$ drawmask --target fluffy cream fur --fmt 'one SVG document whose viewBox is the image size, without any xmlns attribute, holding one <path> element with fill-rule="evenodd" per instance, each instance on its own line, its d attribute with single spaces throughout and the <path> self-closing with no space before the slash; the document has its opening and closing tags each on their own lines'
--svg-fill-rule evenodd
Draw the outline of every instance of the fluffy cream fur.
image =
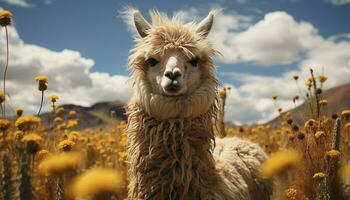
<svg viewBox="0 0 350 200">
<path fill-rule="evenodd" d="M 204 32 L 197 30 L 206 30 L 193 23 L 182 25 L 178 18 L 169 19 L 164 15 L 157 12 L 151 12 L 152 26 L 148 29 L 136 26 L 142 37 L 136 40 L 136 47 L 129 58 L 129 64 L 134 82 L 134 95 L 128 106 L 128 125 L 127 129 L 128 141 L 128 154 L 130 182 L 128 199 L 154 199 L 158 200 L 169 199 L 213 199 L 217 200 L 232 199 L 242 200 L 269 199 L 270 189 L 270 184 L 259 178 L 258 171 L 260 164 L 266 159 L 266 155 L 259 146 L 247 141 L 243 141 L 237 138 L 215 139 L 213 131 L 213 123 L 217 110 L 217 105 L 215 69 L 212 59 L 216 52 L 212 47 Z M 150 81 L 147 77 L 147 67 L 144 60 L 149 54 L 161 57 L 168 48 L 176 48 L 189 58 L 195 55 L 200 57 L 201 82 L 199 86 L 185 95 L 177 96 L 165 96 L 152 89 Z M 129 10 L 129 15 L 133 17 L 138 16 L 138 10 Z M 147 21 L 140 24 L 147 26 Z M 218 144 L 214 149 L 216 139 Z M 136 21 L 140 21 L 139 17 Z"/>
</svg>

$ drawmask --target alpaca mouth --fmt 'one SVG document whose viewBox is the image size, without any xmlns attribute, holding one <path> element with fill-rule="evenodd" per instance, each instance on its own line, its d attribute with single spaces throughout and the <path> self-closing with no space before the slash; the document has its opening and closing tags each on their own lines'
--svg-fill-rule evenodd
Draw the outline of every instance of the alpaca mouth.
<svg viewBox="0 0 350 200">
<path fill-rule="evenodd" d="M 163 88 L 164 91 L 167 96 L 176 96 L 180 95 L 181 88 L 180 84 L 174 83 L 172 83 Z"/>
</svg>

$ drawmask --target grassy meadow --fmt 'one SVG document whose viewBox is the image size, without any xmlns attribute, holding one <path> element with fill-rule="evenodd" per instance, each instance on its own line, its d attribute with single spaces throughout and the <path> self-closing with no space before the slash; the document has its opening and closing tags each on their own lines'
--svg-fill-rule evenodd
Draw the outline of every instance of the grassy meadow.
<svg viewBox="0 0 350 200">
<path fill-rule="evenodd" d="M 14 114 L 6 108 L 8 99 L 6 94 L 6 71 L 12 67 L 5 64 L 5 74 L 1 75 L 3 80 L 0 95 L 1 110 L 0 131 L 0 200 L 37 200 L 90 199 L 101 200 L 126 198 L 128 181 L 126 157 L 127 137 L 125 133 L 126 121 L 115 119 L 115 113 L 111 113 L 114 126 L 82 129 L 76 129 L 80 121 L 76 110 L 66 110 L 60 106 L 60 94 L 48 94 L 49 81 L 45 74 L 39 74 L 33 82 L 37 82 L 38 90 L 32 93 L 40 92 L 42 96 L 38 101 L 38 112 L 32 115 L 25 115 L 26 108 L 17 108 Z M 291 99 L 291 103 L 296 103 L 305 97 L 308 108 L 299 114 L 303 116 L 312 116 L 304 119 L 302 123 L 296 122 L 289 113 L 279 106 L 279 97 L 272 94 L 270 101 L 274 101 L 279 118 L 272 124 L 243 125 L 232 127 L 225 127 L 224 118 L 225 101 L 231 88 L 226 87 L 218 90 L 222 110 L 219 115 L 216 128 L 218 137 L 241 137 L 258 143 L 270 157 L 261 168 L 261 176 L 268 179 L 274 179 L 274 188 L 272 199 L 304 200 L 309 199 L 331 200 L 350 199 L 350 166 L 349 162 L 350 154 L 350 109 L 329 116 L 325 111 L 328 103 L 327 99 L 323 99 L 323 87 L 327 82 L 327 74 L 315 74 L 311 68 L 309 77 L 291 76 L 291 84 L 295 84 L 299 87 L 306 87 L 307 94 L 297 94 Z M 44 98 L 51 101 L 50 124 L 42 124 L 41 113 Z M 11 26 L 12 14 L 8 11 L 0 11 L 0 19 L 1 31 L 7 31 L 7 27 Z M 5 45 L 6 52 L 10 54 L 10 49 Z"/>
</svg>

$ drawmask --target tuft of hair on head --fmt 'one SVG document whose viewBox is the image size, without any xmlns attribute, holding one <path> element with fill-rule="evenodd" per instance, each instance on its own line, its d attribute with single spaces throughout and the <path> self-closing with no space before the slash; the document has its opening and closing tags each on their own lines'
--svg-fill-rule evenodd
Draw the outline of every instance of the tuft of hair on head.
<svg viewBox="0 0 350 200">
<path fill-rule="evenodd" d="M 130 30 L 136 35 L 134 36 L 139 35 L 144 38 L 147 34 L 147 30 L 151 28 L 151 26 L 144 18 L 139 10 L 133 7 L 129 6 L 128 6 L 126 7 L 125 7 L 119 12 L 124 21 L 128 26 L 129 30 Z"/>
</svg>

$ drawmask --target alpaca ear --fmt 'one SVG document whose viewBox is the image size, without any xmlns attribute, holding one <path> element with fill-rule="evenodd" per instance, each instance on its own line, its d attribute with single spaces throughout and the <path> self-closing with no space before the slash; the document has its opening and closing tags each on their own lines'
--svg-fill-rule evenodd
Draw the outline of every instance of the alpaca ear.
<svg viewBox="0 0 350 200">
<path fill-rule="evenodd" d="M 136 10 L 136 11 L 133 12 L 133 18 L 134 24 L 136 28 L 137 31 L 142 38 L 147 36 L 147 29 L 148 31 L 151 27 L 151 26 L 145 19 L 140 12 Z"/>
<path fill-rule="evenodd" d="M 204 38 L 208 35 L 212 27 L 214 19 L 214 13 L 215 12 L 211 11 L 206 18 L 201 21 L 198 25 L 196 31 L 196 32 L 201 34 Z"/>
</svg>

